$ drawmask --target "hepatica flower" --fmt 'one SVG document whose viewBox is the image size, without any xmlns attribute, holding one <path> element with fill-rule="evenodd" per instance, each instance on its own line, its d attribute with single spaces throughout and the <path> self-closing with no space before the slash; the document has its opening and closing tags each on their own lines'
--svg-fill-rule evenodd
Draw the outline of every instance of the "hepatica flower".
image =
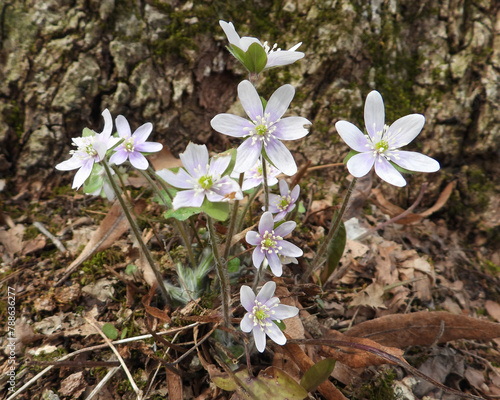
<svg viewBox="0 0 500 400">
<path fill-rule="evenodd" d="M 105 123 L 102 133 L 97 133 L 87 128 L 84 129 L 82 137 L 72 139 L 74 145 L 78 149 L 70 151 L 71 158 L 56 165 L 55 168 L 64 171 L 78 169 L 73 181 L 72 188 L 80 188 L 90 175 L 94 164 L 103 160 L 106 155 L 107 150 L 113 147 L 120 139 L 111 136 L 113 125 L 111 114 L 107 108 L 102 113 Z"/>
<path fill-rule="evenodd" d="M 300 186 L 298 185 L 295 186 L 292 191 L 289 190 L 289 186 L 285 180 L 279 180 L 280 195 L 272 194 L 269 195 L 269 211 L 272 213 L 277 213 L 274 218 L 274 222 L 281 221 L 285 217 L 287 213 L 291 212 L 296 206 L 296 202 L 300 193 Z"/>
<path fill-rule="evenodd" d="M 275 229 L 272 213 L 268 211 L 263 214 L 260 220 L 258 228 L 258 232 L 252 231 L 246 233 L 246 241 L 250 244 L 256 246 L 253 252 L 252 258 L 255 268 L 259 269 L 264 259 L 267 259 L 270 268 L 274 275 L 278 277 L 282 275 L 282 266 L 283 262 L 292 260 L 296 257 L 302 256 L 303 252 L 299 247 L 283 239 L 295 229 L 296 223 L 293 221 L 284 222 Z"/>
<path fill-rule="evenodd" d="M 128 159 L 135 168 L 142 170 L 146 170 L 150 164 L 142 153 L 151 153 L 160 151 L 163 147 L 162 144 L 154 142 L 146 142 L 153 129 L 153 125 L 149 122 L 142 125 L 132 134 L 131 133 L 130 125 L 124 116 L 120 115 L 116 118 L 116 127 L 120 138 L 124 139 L 122 143 L 116 147 L 115 152 L 110 158 L 110 162 L 119 165 L 123 163 Z"/>
<path fill-rule="evenodd" d="M 200 145 L 189 143 L 184 153 L 179 155 L 185 169 L 180 168 L 177 174 L 166 169 L 158 171 L 157 174 L 168 183 L 173 186 L 180 189 L 185 189 L 177 193 L 173 200 L 173 208 L 176 209 L 183 207 L 200 207 L 206 197 L 209 202 L 223 202 L 231 200 L 241 200 L 243 195 L 238 184 L 228 176 L 222 176 L 229 165 L 231 159 L 230 155 L 211 158 L 210 163 L 207 147 L 204 145 Z"/>
<path fill-rule="evenodd" d="M 354 150 L 359 153 L 351 157 L 347 163 L 348 170 L 354 177 L 361 177 L 365 175 L 375 166 L 375 172 L 380 178 L 393 185 L 401 187 L 406 185 L 406 181 L 393 164 L 410 171 L 425 172 L 434 172 L 440 169 L 440 164 L 435 160 L 420 153 L 398 150 L 409 143 L 421 132 L 425 122 L 425 117 L 420 114 L 413 114 L 405 116 L 397 120 L 390 126 L 385 125 L 385 112 L 383 100 L 381 94 L 375 90 L 368 94 L 365 104 L 364 117 L 367 134 L 363 134 L 355 125 L 346 121 L 338 121 L 335 126 L 342 139 Z"/>
<path fill-rule="evenodd" d="M 287 109 L 294 96 L 295 91 L 292 85 L 286 84 L 275 91 L 264 109 L 260 98 L 255 88 L 249 81 L 245 80 L 238 85 L 238 95 L 244 109 L 250 120 L 231 114 L 219 114 L 210 121 L 213 129 L 229 136 L 246 138 L 237 150 L 237 157 L 234 172 L 244 172 L 253 167 L 264 151 L 275 167 L 287 175 L 293 175 L 298 171 L 292 154 L 280 140 L 293 140 L 301 138 L 308 134 L 308 130 L 304 126 L 312 123 L 305 118 L 301 117 L 291 117 L 281 118 Z"/>
<path fill-rule="evenodd" d="M 263 45 L 258 38 L 250 37 L 240 37 L 236 31 L 232 22 L 227 22 L 220 20 L 219 23 L 227 37 L 230 44 L 230 48 L 233 55 L 251 72 L 259 74 L 264 69 L 291 64 L 304 57 L 304 53 L 296 51 L 302 42 L 295 45 L 288 50 L 281 50 L 275 43 L 271 48 L 266 41 Z M 253 43 L 257 43 L 263 50 L 263 54 L 267 57 L 266 63 L 261 66 L 255 66 L 251 60 L 247 60 L 244 53 L 247 53 L 250 47 Z"/>
<path fill-rule="evenodd" d="M 279 345 L 284 345 L 286 342 L 286 337 L 277 325 L 273 321 L 281 322 L 281 320 L 293 317 L 297 315 L 299 311 L 297 307 L 280 304 L 279 297 L 273 297 L 276 287 L 276 282 L 270 281 L 265 284 L 256 297 L 250 287 L 243 285 L 240 290 L 240 300 L 243 307 L 247 311 L 240 323 L 240 327 L 243 332 L 252 332 L 254 337 L 255 342 L 258 352 L 264 352 L 266 344 L 266 335 Z"/>
<path fill-rule="evenodd" d="M 263 183 L 263 169 L 261 160 L 259 159 L 254 166 L 249 170 L 244 173 L 244 178 L 241 189 L 244 191 L 254 188 Z M 269 187 L 275 185 L 278 181 L 277 176 L 282 172 L 276 168 L 272 165 L 266 162 L 267 177 L 268 185 Z M 239 176 L 239 173 L 233 173 L 231 177 L 236 178 Z"/>
</svg>

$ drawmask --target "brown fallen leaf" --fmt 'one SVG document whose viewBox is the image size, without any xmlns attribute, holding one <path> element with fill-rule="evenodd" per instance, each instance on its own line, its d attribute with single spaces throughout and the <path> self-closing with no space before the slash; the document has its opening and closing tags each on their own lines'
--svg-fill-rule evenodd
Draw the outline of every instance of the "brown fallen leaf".
<svg viewBox="0 0 500 400">
<path fill-rule="evenodd" d="M 92 237 L 78 257 L 67 267 L 63 276 L 56 282 L 55 286 L 59 286 L 71 273 L 90 257 L 97 252 L 102 251 L 108 248 L 129 229 L 129 224 L 125 217 L 118 201 L 116 201 L 110 209 L 107 215 L 101 222 L 99 227 L 92 236 Z M 137 201 L 134 207 L 134 212 L 138 215 L 145 209 L 146 205 L 145 201 Z"/>
<path fill-rule="evenodd" d="M 500 337 L 500 324 L 461 315 L 456 315 L 441 311 L 437 312 L 423 311 L 409 314 L 395 314 L 382 317 L 361 323 L 348 330 L 344 335 L 352 337 L 368 338 L 381 344 L 401 348 L 414 345 L 429 345 L 462 339 L 475 340 L 489 340 Z"/>
<path fill-rule="evenodd" d="M 425 211 L 420 213 L 410 213 L 406 216 L 404 218 L 398 219 L 396 223 L 405 225 L 419 222 L 419 221 L 437 211 L 445 205 L 451 194 L 456 184 L 455 181 L 448 184 L 442 192 L 434 205 Z M 375 188 L 371 190 L 375 197 L 374 202 L 381 210 L 392 218 L 403 213 L 405 210 L 387 200 L 383 195 L 381 189 Z"/>
<path fill-rule="evenodd" d="M 4 245 L 6 253 L 12 258 L 23 249 L 23 242 L 22 240 L 24 232 L 24 225 L 19 224 L 7 230 L 0 230 L 0 242 Z"/>
</svg>

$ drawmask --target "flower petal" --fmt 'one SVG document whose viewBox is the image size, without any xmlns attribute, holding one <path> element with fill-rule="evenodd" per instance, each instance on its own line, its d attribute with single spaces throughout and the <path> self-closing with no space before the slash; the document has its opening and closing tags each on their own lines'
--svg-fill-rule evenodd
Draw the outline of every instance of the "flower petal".
<svg viewBox="0 0 500 400">
<path fill-rule="evenodd" d="M 286 344 L 286 337 L 277 325 L 273 323 L 272 325 L 268 326 L 266 330 L 266 334 L 276 343 L 280 345 L 282 345 Z"/>
<path fill-rule="evenodd" d="M 238 86 L 238 96 L 241 103 L 245 111 L 248 116 L 252 121 L 256 121 L 258 116 L 263 116 L 263 109 L 262 102 L 255 88 L 251 82 L 247 80 L 243 80 Z"/>
<path fill-rule="evenodd" d="M 259 325 L 253 327 L 253 333 L 256 347 L 258 351 L 262 353 L 265 349 L 266 343 L 266 334 L 261 329 Z"/>
<path fill-rule="evenodd" d="M 192 189 L 193 185 L 192 181 L 193 179 L 185 170 L 181 168 L 176 175 L 171 171 L 167 169 L 164 169 L 157 171 L 157 175 L 158 175 L 166 182 L 170 185 L 177 188 L 184 189 Z"/>
<path fill-rule="evenodd" d="M 267 103 L 265 110 L 265 115 L 269 114 L 269 121 L 278 121 L 283 115 L 287 110 L 295 94 L 295 90 L 293 86 L 289 84 L 285 84 L 276 90 L 272 95 Z"/>
<path fill-rule="evenodd" d="M 276 51 L 269 54 L 267 59 L 266 68 L 270 68 L 278 66 L 286 65 L 291 64 L 305 56 L 306 55 L 302 52 L 293 51 L 299 47 L 301 43 L 298 44 L 291 49 L 284 51 Z"/>
<path fill-rule="evenodd" d="M 209 174 L 213 176 L 214 175 L 218 175 L 218 176 L 222 175 L 227 168 L 229 164 L 231 161 L 231 156 L 220 156 L 216 157 L 213 157 L 211 161 L 210 160 Z"/>
<path fill-rule="evenodd" d="M 308 128 L 305 128 L 304 125 L 311 125 L 311 122 L 305 118 L 301 117 L 287 117 L 278 121 L 274 126 L 276 129 L 273 133 L 273 135 L 282 140 L 292 140 L 299 139 L 307 135 L 309 132 Z"/>
<path fill-rule="evenodd" d="M 276 319 L 281 320 L 293 317 L 297 315 L 299 311 L 297 307 L 285 305 L 284 304 L 280 304 L 273 308 L 274 313 L 273 315 L 273 319 Z"/>
<path fill-rule="evenodd" d="M 215 116 L 210 122 L 213 129 L 223 134 L 234 137 L 244 137 L 249 135 L 249 131 L 250 131 L 256 126 L 251 122 L 244 118 L 231 114 L 223 113 Z"/>
<path fill-rule="evenodd" d="M 113 127 L 113 123 L 111 114 L 107 108 L 103 110 L 102 115 L 104 119 L 105 124 L 102 133 L 101 133 L 105 139 L 109 138 L 111 135 Z"/>
<path fill-rule="evenodd" d="M 275 234 L 282 237 L 285 237 L 289 234 L 294 230 L 296 226 L 296 222 L 294 221 L 288 221 L 280 225 L 274 230 Z"/>
<path fill-rule="evenodd" d="M 253 319 L 248 317 L 251 314 L 247 313 L 246 313 L 240 322 L 240 327 L 242 331 L 247 333 L 251 332 L 254 327 Z"/>
<path fill-rule="evenodd" d="M 421 131 L 425 123 L 425 117 L 420 114 L 412 114 L 403 117 L 395 121 L 388 129 L 386 135 L 390 148 L 397 148 L 402 147 L 410 143 Z"/>
<path fill-rule="evenodd" d="M 138 128 L 136 130 L 133 135 L 135 140 L 135 143 L 143 143 L 147 140 L 153 129 L 153 124 L 149 122 L 142 125 Z"/>
<path fill-rule="evenodd" d="M 138 151 L 134 151 L 129 153 L 129 160 L 132 165 L 136 168 L 140 170 L 145 170 L 149 167 L 149 163 L 145 157 L 139 152 Z"/>
<path fill-rule="evenodd" d="M 262 240 L 260 235 L 256 232 L 254 231 L 250 231 L 246 233 L 246 237 L 245 238 L 246 242 L 254 246 L 256 246 L 260 244 Z"/>
<path fill-rule="evenodd" d="M 276 283 L 273 281 L 269 281 L 264 284 L 259 292 L 256 297 L 256 300 L 264 304 L 265 303 L 272 298 L 275 292 L 276 288 Z"/>
<path fill-rule="evenodd" d="M 339 121 L 334 125 L 337 131 L 346 144 L 354 150 L 360 152 L 366 152 L 370 147 L 369 139 L 362 133 L 360 129 L 353 124 L 347 121 Z"/>
<path fill-rule="evenodd" d="M 253 263 L 255 268 L 259 269 L 265 257 L 265 255 L 260 246 L 253 251 L 252 258 Z"/>
<path fill-rule="evenodd" d="M 240 289 L 240 301 L 243 307 L 249 312 L 251 312 L 253 308 L 255 299 L 255 295 L 251 288 L 249 286 L 243 285 L 242 285 Z"/>
<path fill-rule="evenodd" d="M 131 131 L 130 126 L 127 120 L 124 116 L 120 115 L 116 118 L 115 122 L 118 134 L 121 138 L 125 138 L 126 139 L 130 137 L 131 135 Z"/>
<path fill-rule="evenodd" d="M 283 240 L 284 241 L 279 241 L 278 244 L 281 248 L 280 250 L 280 254 L 290 257 L 299 257 L 303 255 L 303 251 L 297 246 L 287 241 Z"/>
<path fill-rule="evenodd" d="M 269 232 L 273 231 L 274 226 L 273 217 L 271 212 L 268 211 L 262 214 L 259 224 L 258 229 L 261 236 L 267 231 Z"/>
<path fill-rule="evenodd" d="M 280 195 L 283 196 L 287 196 L 289 191 L 289 187 L 287 181 L 283 179 L 279 180 L 279 185 Z"/>
<path fill-rule="evenodd" d="M 297 185 L 292 189 L 290 196 L 291 197 L 293 201 L 295 201 L 299 198 L 300 194 L 300 187 L 301 186 Z"/>
<path fill-rule="evenodd" d="M 403 177 L 400 172 L 398 172 L 383 156 L 379 156 L 375 163 L 375 171 L 378 176 L 385 181 L 393 185 L 398 187 L 402 187 L 406 185 L 406 181 Z"/>
<path fill-rule="evenodd" d="M 272 252 L 274 253 L 267 253 L 266 255 L 267 261 L 268 259 L 269 266 L 272 272 L 275 276 L 279 277 L 283 274 L 283 269 L 281 261 L 276 253 Z"/>
<path fill-rule="evenodd" d="M 238 183 L 233 180 L 228 176 L 226 176 L 216 182 L 207 192 L 207 199 L 212 202 L 220 202 L 234 200 L 242 200 L 243 195 L 239 186 Z"/>
<path fill-rule="evenodd" d="M 262 141 L 257 141 L 253 142 L 250 138 L 244 141 L 237 149 L 237 155 L 235 165 L 233 171 L 241 173 L 246 171 L 250 169 L 254 166 L 258 159 L 261 154 L 262 148 Z"/>
<path fill-rule="evenodd" d="M 174 210 L 184 207 L 200 207 L 202 204 L 205 197 L 204 193 L 197 192 L 194 190 L 187 190 L 183 191 L 179 191 L 174 198 L 172 204 Z"/>
<path fill-rule="evenodd" d="M 129 153 L 122 148 L 120 148 L 110 157 L 109 162 L 111 164 L 120 165 L 122 164 L 127 160 Z"/>
<path fill-rule="evenodd" d="M 373 138 L 378 132 L 382 132 L 384 127 L 385 121 L 385 109 L 383 99 L 380 93 L 374 90 L 368 94 L 365 102 L 364 113 L 365 126 L 369 135 Z M 358 150 L 354 149 L 357 151 L 362 151 Z"/>
<path fill-rule="evenodd" d="M 84 183 L 90 175 L 94 164 L 94 160 L 95 159 L 91 158 L 87 160 L 86 161 L 76 173 L 73 181 L 72 188 L 75 189 L 79 189 Z"/>
<path fill-rule="evenodd" d="M 135 146 L 135 150 L 140 152 L 151 153 L 158 152 L 162 150 L 163 146 L 161 143 L 153 142 L 143 142 L 145 143 L 136 144 Z"/>
<path fill-rule="evenodd" d="M 439 170 L 440 166 L 439 162 L 432 158 L 422 154 L 414 152 L 404 151 L 398 151 L 398 159 L 391 158 L 391 162 L 392 161 L 403 168 L 411 171 L 426 172 L 435 172 Z"/>
<path fill-rule="evenodd" d="M 234 26 L 232 22 L 226 22 L 220 19 L 219 23 L 225 34 L 230 44 L 234 44 L 234 45 L 238 46 L 240 41 L 240 37 L 236 31 Z"/>
<path fill-rule="evenodd" d="M 375 158 L 372 152 L 366 152 L 364 153 L 360 153 L 353 156 L 349 159 L 347 163 L 347 167 L 350 173 L 357 178 L 365 176 L 372 168 L 375 161 Z"/>
<path fill-rule="evenodd" d="M 71 157 L 71 158 L 60 163 L 55 166 L 55 168 L 61 171 L 66 171 L 73 170 L 79 168 L 83 165 L 85 161 L 78 157 L 74 156 Z"/>
<path fill-rule="evenodd" d="M 189 174 L 196 179 L 202 176 L 206 173 L 207 168 L 209 159 L 207 147 L 204 145 L 198 145 L 190 142 L 187 147 L 185 151 L 179 155 L 184 167 Z"/>
<path fill-rule="evenodd" d="M 294 175 L 297 171 L 297 167 L 294 159 L 292 155 L 285 145 L 278 140 L 272 138 L 267 144 L 265 148 L 266 153 L 270 160 L 274 165 L 274 166 L 280 170 L 285 174 L 289 176 Z"/>
</svg>

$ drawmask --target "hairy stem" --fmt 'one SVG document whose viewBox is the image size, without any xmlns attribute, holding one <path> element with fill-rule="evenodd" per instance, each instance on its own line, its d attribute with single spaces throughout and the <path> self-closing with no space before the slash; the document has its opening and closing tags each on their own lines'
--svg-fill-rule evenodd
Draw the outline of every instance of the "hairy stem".
<svg viewBox="0 0 500 400">
<path fill-rule="evenodd" d="M 110 168 L 105 159 L 102 162 L 102 163 L 112 187 L 119 202 L 130 225 L 131 229 L 141 248 L 156 278 L 159 287 L 162 293 L 166 299 L 170 299 L 169 298 L 167 291 L 164 285 L 162 276 L 156 267 L 155 263 L 149 250 L 143 240 L 138 226 L 136 222 L 133 218 L 128 207 L 123 198 L 120 190 L 118 186 L 114 180 L 112 176 Z"/>
</svg>

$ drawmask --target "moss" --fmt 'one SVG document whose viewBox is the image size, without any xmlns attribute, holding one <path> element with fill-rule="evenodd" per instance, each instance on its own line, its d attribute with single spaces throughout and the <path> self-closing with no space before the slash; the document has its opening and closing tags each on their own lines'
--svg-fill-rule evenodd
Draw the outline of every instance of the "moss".
<svg viewBox="0 0 500 400">
<path fill-rule="evenodd" d="M 394 391 L 392 387 L 392 383 L 395 379 L 396 375 L 392 369 L 382 374 L 375 380 L 370 381 L 357 390 L 352 399 L 366 399 L 389 400 L 393 400 L 395 397 Z"/>
<path fill-rule="evenodd" d="M 106 272 L 104 265 L 113 265 L 124 261 L 125 257 L 121 251 L 114 248 L 110 248 L 104 251 L 96 253 L 90 260 L 85 261 L 82 265 L 81 270 L 84 274 L 81 274 L 78 272 L 72 274 L 72 278 L 81 278 L 80 283 L 81 285 L 85 285 L 92 282 L 95 282 L 98 276 Z"/>
</svg>

